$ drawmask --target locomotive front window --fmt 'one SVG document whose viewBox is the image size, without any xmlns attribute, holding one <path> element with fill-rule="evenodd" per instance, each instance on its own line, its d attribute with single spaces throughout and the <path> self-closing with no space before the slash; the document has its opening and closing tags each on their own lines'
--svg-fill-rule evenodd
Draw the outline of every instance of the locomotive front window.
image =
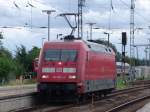
<svg viewBox="0 0 150 112">
<path fill-rule="evenodd" d="M 61 50 L 61 61 L 66 61 L 64 62 L 69 61 L 76 61 L 77 55 L 77 51 L 75 50 Z"/>
<path fill-rule="evenodd" d="M 77 55 L 77 51 L 75 50 L 49 50 L 45 51 L 45 57 L 44 55 L 45 59 L 45 60 L 50 61 L 64 61 L 62 62 L 71 61 L 76 61 Z"/>
<path fill-rule="evenodd" d="M 60 59 L 60 50 L 47 50 L 45 53 L 45 60 L 50 61 L 59 61 Z"/>
</svg>

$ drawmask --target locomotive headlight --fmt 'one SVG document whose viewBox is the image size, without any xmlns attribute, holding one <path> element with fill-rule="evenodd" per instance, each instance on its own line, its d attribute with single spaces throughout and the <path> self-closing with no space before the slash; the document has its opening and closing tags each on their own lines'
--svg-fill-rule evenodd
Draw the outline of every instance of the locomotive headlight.
<svg viewBox="0 0 150 112">
<path fill-rule="evenodd" d="M 42 79 L 46 79 L 50 77 L 47 75 L 42 75 Z"/>
<path fill-rule="evenodd" d="M 76 68 L 63 68 L 63 72 L 66 73 L 76 73 Z"/>
<path fill-rule="evenodd" d="M 75 75 L 71 75 L 67 78 L 72 79 L 76 79 L 76 76 Z"/>
<path fill-rule="evenodd" d="M 62 65 L 62 62 L 58 62 L 58 65 Z"/>
<path fill-rule="evenodd" d="M 55 72 L 55 68 L 51 68 L 45 67 L 47 68 L 42 68 L 42 72 L 45 73 L 54 73 Z"/>
</svg>

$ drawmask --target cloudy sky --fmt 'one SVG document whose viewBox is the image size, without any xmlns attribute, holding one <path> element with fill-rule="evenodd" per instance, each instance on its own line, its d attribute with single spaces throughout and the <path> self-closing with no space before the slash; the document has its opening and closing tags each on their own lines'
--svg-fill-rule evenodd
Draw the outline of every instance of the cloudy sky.
<svg viewBox="0 0 150 112">
<path fill-rule="evenodd" d="M 0 0 L 0 30 L 4 36 L 3 43 L 10 51 L 14 52 L 16 47 L 22 44 L 26 46 L 28 50 L 35 46 L 41 47 L 42 43 L 42 38 L 47 38 L 47 29 L 38 28 L 47 26 L 47 15 L 41 12 L 42 10 L 49 9 L 54 9 L 57 11 L 51 15 L 51 40 L 56 40 L 56 34 L 70 34 L 70 29 L 67 24 L 62 17 L 59 17 L 58 14 L 68 12 L 77 12 L 77 0 Z M 84 40 L 87 36 L 87 31 L 89 31 L 89 27 L 85 23 L 92 22 L 96 23 L 95 27 L 103 28 L 97 30 L 93 30 L 93 39 L 100 38 L 107 40 L 107 35 L 104 35 L 103 32 L 111 32 L 111 42 L 115 44 L 120 52 L 121 50 L 121 45 L 118 43 L 121 43 L 121 32 L 124 31 L 128 32 L 128 43 L 127 48 L 129 56 L 129 45 L 130 11 L 130 0 L 112 0 L 112 5 L 110 0 L 86 0 L 84 10 Z M 136 44 L 147 44 L 150 37 L 148 26 L 150 26 L 150 0 L 136 0 L 135 3 L 135 41 Z M 138 48 L 141 53 L 143 58 L 145 57 L 144 48 Z M 143 30 L 138 30 L 138 28 L 143 28 Z M 74 20 L 71 18 L 72 22 Z"/>
</svg>

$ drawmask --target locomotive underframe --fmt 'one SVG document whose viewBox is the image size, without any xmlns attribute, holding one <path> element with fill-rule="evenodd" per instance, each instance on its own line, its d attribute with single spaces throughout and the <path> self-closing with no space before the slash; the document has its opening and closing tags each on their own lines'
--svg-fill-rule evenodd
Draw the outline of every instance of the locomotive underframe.
<svg viewBox="0 0 150 112">
<path fill-rule="evenodd" d="M 40 93 L 42 93 L 43 96 L 47 96 L 50 98 L 48 99 L 55 100 L 61 100 L 59 99 L 66 100 L 70 100 L 71 98 L 71 100 L 84 96 L 82 95 L 86 95 L 91 96 L 93 93 L 100 96 L 100 95 L 104 94 L 108 94 L 108 92 L 109 92 L 115 88 L 115 80 L 89 80 L 84 82 L 84 88 L 83 86 L 81 87 L 76 84 L 78 83 L 44 83 L 46 82 L 42 83 L 39 83 L 38 85 L 38 89 Z M 79 92 L 79 90 L 80 90 L 83 89 L 83 93 Z"/>
</svg>

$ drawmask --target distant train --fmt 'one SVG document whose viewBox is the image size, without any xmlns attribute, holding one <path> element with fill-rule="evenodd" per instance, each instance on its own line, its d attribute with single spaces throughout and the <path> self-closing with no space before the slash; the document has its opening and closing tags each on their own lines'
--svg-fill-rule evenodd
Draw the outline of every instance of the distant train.
<svg viewBox="0 0 150 112">
<path fill-rule="evenodd" d="M 38 63 L 37 75 L 38 83 L 38 92 L 43 95 L 47 95 L 51 98 L 57 97 L 60 96 L 67 96 L 67 98 L 71 97 L 75 98 L 80 97 L 94 93 L 98 95 L 105 94 L 109 92 L 115 88 L 116 72 L 116 68 L 115 55 L 114 51 L 110 47 L 95 43 L 87 41 L 79 40 L 59 40 L 61 41 L 45 42 L 42 49 L 41 50 Z"/>
<path fill-rule="evenodd" d="M 124 70 L 123 66 L 123 63 L 121 62 L 116 62 L 117 74 L 119 77 L 123 72 L 123 68 Z M 125 63 L 125 72 L 124 73 L 127 75 L 129 75 L 130 69 L 130 65 L 127 63 Z"/>
<path fill-rule="evenodd" d="M 150 79 L 150 67 L 148 66 L 136 66 L 135 69 L 135 78 L 138 79 L 145 78 L 146 79 Z"/>
</svg>

